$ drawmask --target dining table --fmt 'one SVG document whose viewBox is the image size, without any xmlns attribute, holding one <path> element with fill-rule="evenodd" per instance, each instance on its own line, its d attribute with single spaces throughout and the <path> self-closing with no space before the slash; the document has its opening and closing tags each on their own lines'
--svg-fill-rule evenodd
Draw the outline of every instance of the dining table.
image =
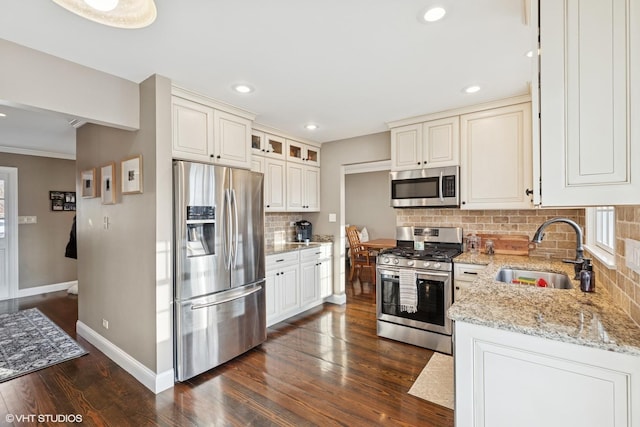
<svg viewBox="0 0 640 427">
<path fill-rule="evenodd" d="M 364 248 L 372 250 L 378 250 L 396 247 L 396 239 L 386 238 L 378 238 L 380 239 L 375 239 L 364 242 L 361 242 L 361 244 Z"/>
</svg>

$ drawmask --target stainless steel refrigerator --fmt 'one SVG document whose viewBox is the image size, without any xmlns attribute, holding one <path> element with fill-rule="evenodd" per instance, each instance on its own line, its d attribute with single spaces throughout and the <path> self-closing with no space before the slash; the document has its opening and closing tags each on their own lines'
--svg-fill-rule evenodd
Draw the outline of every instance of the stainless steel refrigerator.
<svg viewBox="0 0 640 427">
<path fill-rule="evenodd" d="M 174 286 L 175 364 L 177 381 L 183 381 L 228 361 L 263 342 L 266 338 L 265 275 L 263 188 L 263 174 L 250 171 L 191 162 L 173 161 L 174 187 Z"/>
</svg>

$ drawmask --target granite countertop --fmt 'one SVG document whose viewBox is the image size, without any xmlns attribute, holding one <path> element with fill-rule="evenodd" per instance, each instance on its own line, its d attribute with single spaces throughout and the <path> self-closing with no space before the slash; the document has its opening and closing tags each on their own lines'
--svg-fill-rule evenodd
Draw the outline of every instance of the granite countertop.
<svg viewBox="0 0 640 427">
<path fill-rule="evenodd" d="M 287 242 L 280 244 L 265 245 L 265 251 L 267 256 L 275 254 L 307 249 L 312 248 L 318 248 L 324 245 L 331 244 L 333 242 L 314 242 L 316 241 L 308 243 L 298 242 Z"/>
<path fill-rule="evenodd" d="M 574 289 L 569 290 L 548 288 L 542 289 L 532 285 L 522 285 L 501 283 L 494 279 L 499 269 L 504 267 L 565 273 L 573 280 L 574 274 L 573 265 L 556 261 L 533 258 L 525 256 L 488 255 L 464 253 L 454 259 L 454 263 L 479 264 L 487 265 L 486 270 L 478 273 L 478 278 L 469 287 L 461 291 L 459 298 L 448 311 L 449 318 L 453 320 L 491 327 L 579 345 L 640 356 L 640 329 L 627 314 L 615 305 L 607 290 L 600 286 L 596 276 L 596 293 L 585 293 L 580 290 L 579 281 L 572 280 Z"/>
</svg>

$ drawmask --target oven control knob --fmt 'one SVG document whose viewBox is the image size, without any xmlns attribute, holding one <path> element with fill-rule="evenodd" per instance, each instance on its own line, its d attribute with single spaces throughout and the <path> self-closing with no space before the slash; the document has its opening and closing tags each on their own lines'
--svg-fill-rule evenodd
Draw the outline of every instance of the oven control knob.
<svg viewBox="0 0 640 427">
<path fill-rule="evenodd" d="M 393 263 L 395 264 L 399 264 L 399 260 L 396 258 L 397 259 L 393 259 Z"/>
<path fill-rule="evenodd" d="M 412 266 L 414 265 L 414 261 L 413 260 L 409 260 L 408 262 L 407 260 L 407 266 Z"/>
<path fill-rule="evenodd" d="M 434 269 L 440 269 L 441 265 L 440 263 L 435 263 L 433 266 Z"/>
<path fill-rule="evenodd" d="M 382 257 L 382 262 L 386 264 L 390 262 L 389 258 L 388 257 L 384 257 L 383 259 Z"/>
<path fill-rule="evenodd" d="M 423 264 L 424 268 L 428 268 L 430 266 L 430 262 L 424 262 Z"/>
</svg>

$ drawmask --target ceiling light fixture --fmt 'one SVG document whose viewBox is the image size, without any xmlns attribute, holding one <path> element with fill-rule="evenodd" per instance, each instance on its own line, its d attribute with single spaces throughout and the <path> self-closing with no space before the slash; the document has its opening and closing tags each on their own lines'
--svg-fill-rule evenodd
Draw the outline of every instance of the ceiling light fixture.
<svg viewBox="0 0 640 427">
<path fill-rule="evenodd" d="M 422 17 L 424 21 L 429 22 L 435 22 L 441 19 L 445 16 L 446 12 L 447 11 L 443 8 L 438 6 L 439 7 L 433 7 L 429 9 L 425 12 L 424 13 Z"/>
<path fill-rule="evenodd" d="M 463 91 L 468 94 L 476 93 L 476 92 L 480 91 L 481 87 L 478 85 L 471 85 L 464 88 Z"/>
<path fill-rule="evenodd" d="M 533 56 L 533 52 L 534 51 L 530 50 L 526 52 L 525 56 L 529 58 L 532 58 Z"/>
<path fill-rule="evenodd" d="M 6 114 L 4 113 L 0 113 L 0 117 L 6 117 Z"/>
<path fill-rule="evenodd" d="M 58 5 L 82 17 L 98 23 L 113 27 L 130 29 L 143 28 L 153 23 L 157 17 L 157 12 L 154 0 L 52 0 Z"/>
<path fill-rule="evenodd" d="M 236 92 L 244 94 L 249 93 L 254 91 L 254 90 L 251 86 L 244 84 L 237 84 L 233 86 L 233 88 Z"/>
<path fill-rule="evenodd" d="M 314 130 L 318 129 L 319 126 L 315 124 L 310 123 L 310 124 L 305 125 L 305 129 L 310 130 Z"/>
</svg>

